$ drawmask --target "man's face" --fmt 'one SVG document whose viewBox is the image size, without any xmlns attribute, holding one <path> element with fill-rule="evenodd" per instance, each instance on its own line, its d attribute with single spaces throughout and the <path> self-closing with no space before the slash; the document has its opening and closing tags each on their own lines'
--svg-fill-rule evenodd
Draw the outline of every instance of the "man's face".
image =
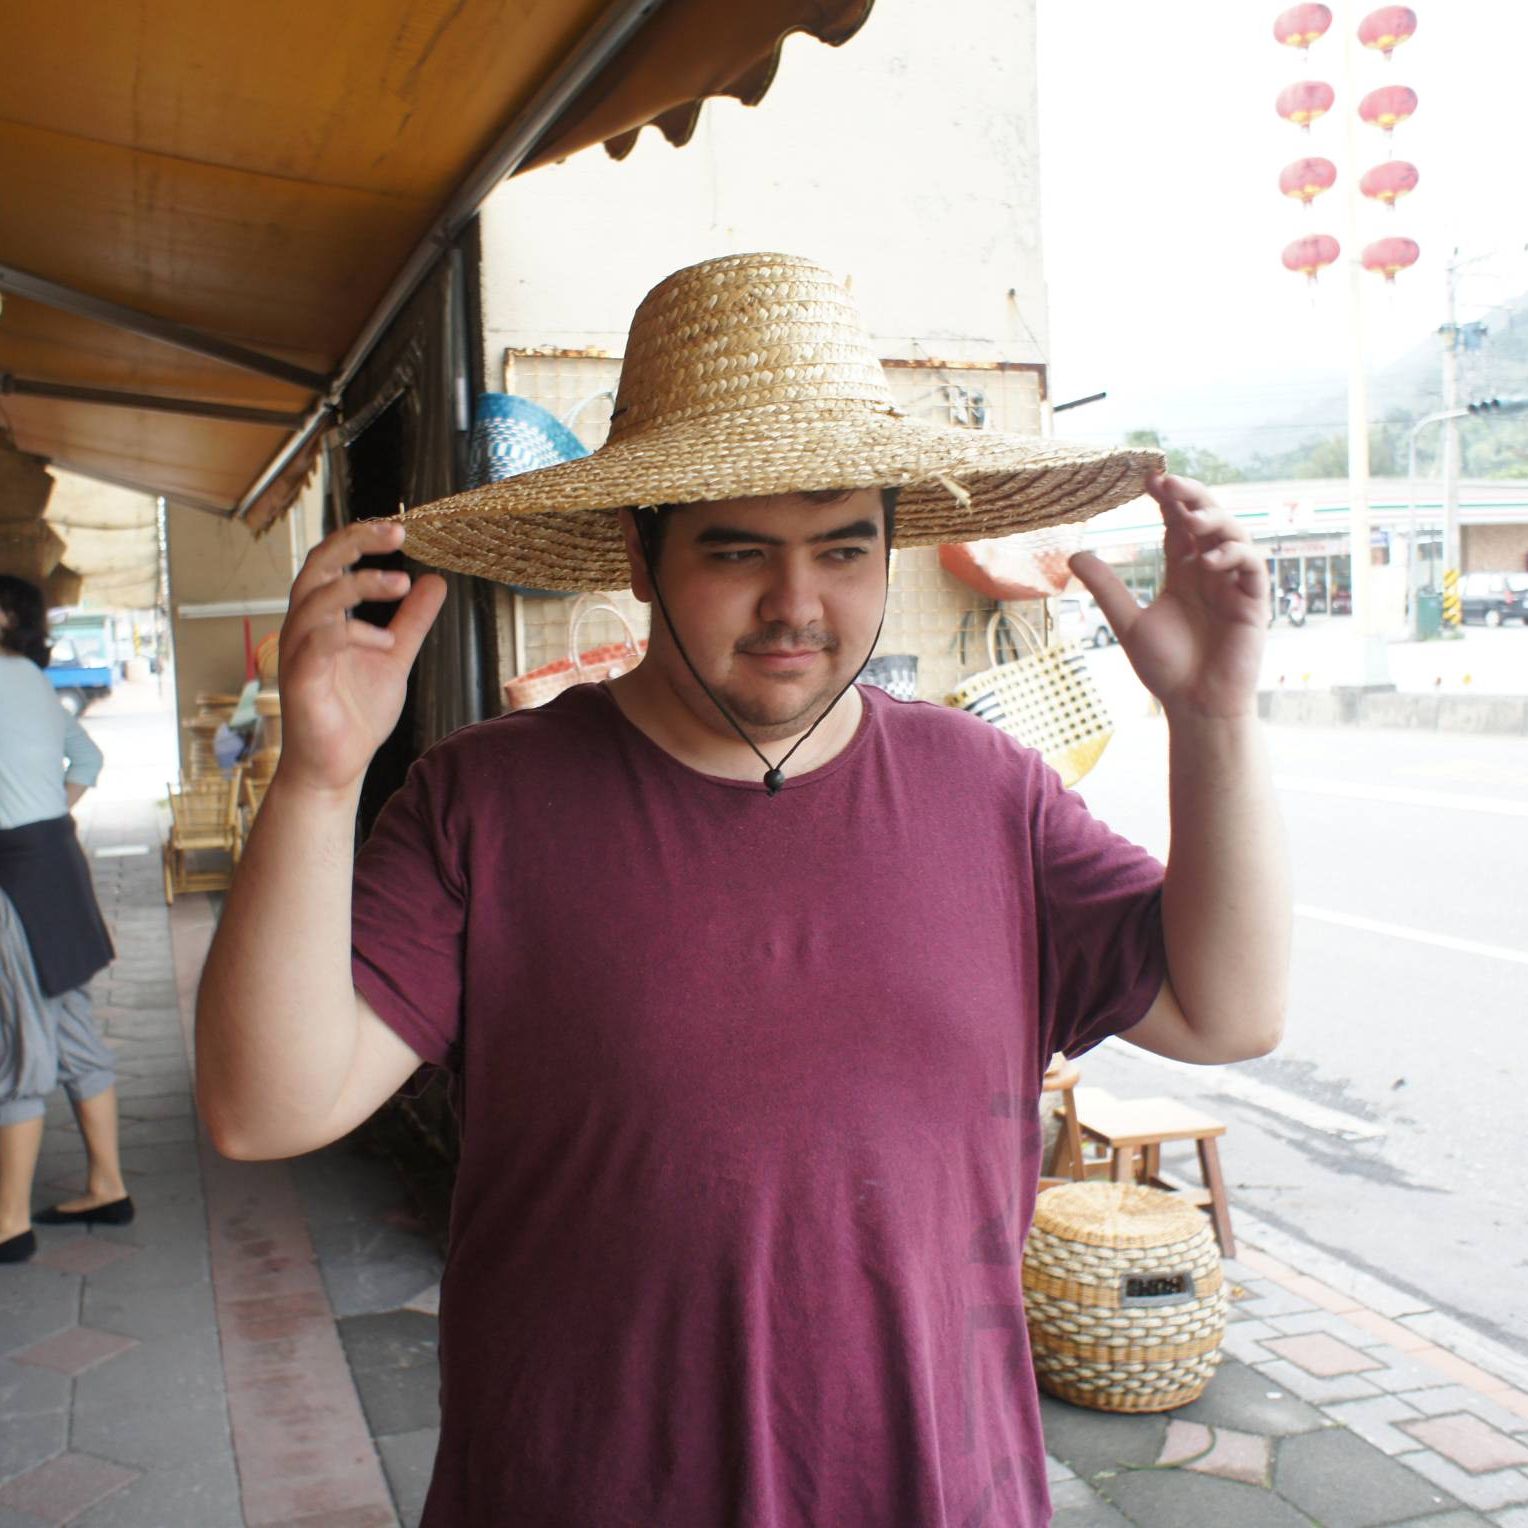
<svg viewBox="0 0 1528 1528">
<path fill-rule="evenodd" d="M 884 516 L 880 491 L 867 488 L 823 504 L 797 495 L 735 500 L 686 507 L 671 514 L 656 559 L 659 586 L 680 640 L 704 681 L 758 742 L 792 737 L 811 725 L 866 661 L 882 617 L 886 592 Z M 674 691 L 707 726 L 730 733 L 687 669 L 655 607 L 650 656 Z M 653 602 L 651 583 L 628 515 L 627 540 L 637 598 Z"/>
</svg>

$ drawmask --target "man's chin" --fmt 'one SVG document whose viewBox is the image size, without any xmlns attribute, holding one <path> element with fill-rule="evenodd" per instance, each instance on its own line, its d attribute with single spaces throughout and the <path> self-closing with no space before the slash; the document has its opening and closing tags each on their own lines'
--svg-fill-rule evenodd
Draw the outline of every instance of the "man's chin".
<svg viewBox="0 0 1528 1528">
<path fill-rule="evenodd" d="M 807 696 L 785 693 L 764 696 L 721 693 L 720 697 L 733 716 L 760 742 L 794 737 L 815 723 L 834 699 L 841 687 L 818 690 Z"/>
</svg>

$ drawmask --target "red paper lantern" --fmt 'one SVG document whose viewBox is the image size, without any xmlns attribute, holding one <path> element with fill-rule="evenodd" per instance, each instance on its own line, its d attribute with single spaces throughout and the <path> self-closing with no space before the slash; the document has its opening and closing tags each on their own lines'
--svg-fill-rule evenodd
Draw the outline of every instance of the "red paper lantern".
<svg viewBox="0 0 1528 1528">
<path fill-rule="evenodd" d="M 1334 103 L 1335 94 L 1331 85 L 1318 81 L 1303 81 L 1287 86 L 1277 97 L 1276 110 L 1280 116 L 1306 129 L 1315 121 L 1328 112 Z"/>
<path fill-rule="evenodd" d="M 1419 180 L 1419 173 L 1416 167 L 1408 162 L 1392 160 L 1375 166 L 1364 174 L 1360 182 L 1360 189 L 1365 196 L 1393 207 L 1398 199 L 1414 190 Z"/>
<path fill-rule="evenodd" d="M 1282 254 L 1282 262 L 1287 269 L 1304 274 L 1311 282 L 1315 281 L 1320 270 L 1334 263 L 1340 256 L 1340 245 L 1336 239 L 1328 235 L 1311 235 L 1296 240 L 1287 245 Z"/>
<path fill-rule="evenodd" d="M 1358 37 L 1365 46 L 1380 51 L 1386 59 L 1390 58 L 1394 49 L 1414 35 L 1418 19 L 1412 10 L 1404 6 L 1385 6 L 1371 13 L 1360 24 Z"/>
<path fill-rule="evenodd" d="M 1292 6 L 1280 15 L 1274 25 L 1274 34 L 1277 41 L 1285 45 L 1305 50 L 1324 35 L 1332 24 L 1332 12 L 1326 5 L 1309 3 Z"/>
<path fill-rule="evenodd" d="M 1336 165 L 1324 158 L 1303 158 L 1287 165 L 1279 175 L 1279 188 L 1284 195 L 1297 198 L 1308 207 L 1317 196 L 1331 188 L 1337 176 Z"/>
<path fill-rule="evenodd" d="M 1365 269 L 1382 274 L 1388 284 L 1393 282 L 1397 273 L 1415 264 L 1420 254 L 1419 246 L 1410 238 L 1390 237 L 1378 241 L 1366 247 L 1362 255 L 1362 263 Z"/>
<path fill-rule="evenodd" d="M 1380 128 L 1388 133 L 1415 113 L 1419 102 L 1416 93 L 1408 87 L 1390 84 L 1370 92 L 1360 101 L 1359 112 L 1361 119 Z"/>
</svg>

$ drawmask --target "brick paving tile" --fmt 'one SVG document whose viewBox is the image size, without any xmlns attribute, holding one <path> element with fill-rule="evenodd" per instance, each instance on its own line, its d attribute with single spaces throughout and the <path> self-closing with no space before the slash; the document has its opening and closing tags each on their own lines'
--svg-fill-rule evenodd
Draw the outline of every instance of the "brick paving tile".
<svg viewBox="0 0 1528 1528">
<path fill-rule="evenodd" d="M 1503 1380 L 1460 1358 L 1434 1343 L 1415 1349 L 1410 1356 L 1453 1382 L 1481 1392 L 1489 1392 L 1503 1388 Z"/>
<path fill-rule="evenodd" d="M 1358 1301 L 1307 1275 L 1298 1275 L 1287 1283 L 1286 1287 L 1326 1311 L 1340 1314 L 1362 1308 Z"/>
<path fill-rule="evenodd" d="M 1271 1352 L 1295 1364 L 1311 1375 L 1325 1379 L 1381 1368 L 1381 1364 L 1364 1352 L 1324 1333 L 1311 1333 L 1302 1335 L 1265 1340 L 1263 1345 Z"/>
<path fill-rule="evenodd" d="M 1276 1279 L 1285 1279 L 1297 1277 L 1296 1272 L 1277 1259 L 1244 1243 L 1239 1246 L 1237 1261 L 1244 1267 L 1261 1276 Z"/>
<path fill-rule="evenodd" d="M 1432 1450 L 1420 1449 L 1397 1460 L 1461 1501 L 1481 1512 L 1494 1513 L 1504 1508 L 1528 1504 L 1528 1473 L 1514 1469 L 1475 1474 L 1465 1470 Z"/>
<path fill-rule="evenodd" d="M 49 1525 L 64 1524 L 137 1479 L 140 1473 L 81 1453 L 65 1453 L 0 1486 L 0 1505 L 33 1514 Z"/>
<path fill-rule="evenodd" d="M 1385 1341 L 1401 1352 L 1410 1353 L 1431 1345 L 1427 1338 L 1400 1323 L 1367 1309 L 1358 1309 L 1344 1314 L 1348 1322 Z"/>
<path fill-rule="evenodd" d="M 47 1368 L 66 1375 L 76 1376 L 139 1345 L 137 1340 L 86 1327 L 74 1327 L 10 1355 L 15 1361 Z"/>
<path fill-rule="evenodd" d="M 1459 1385 L 1443 1385 L 1435 1388 L 1408 1392 L 1404 1398 L 1425 1416 L 1440 1416 L 1458 1412 L 1469 1412 L 1502 1432 L 1517 1434 L 1523 1431 L 1522 1422 L 1514 1413 L 1497 1404 L 1501 1392 L 1483 1394 Z"/>
<path fill-rule="evenodd" d="M 1528 1465 L 1528 1445 L 1500 1432 L 1469 1412 L 1401 1422 L 1398 1428 L 1473 1474 Z"/>
<path fill-rule="evenodd" d="M 89 1236 L 75 1238 L 45 1248 L 36 1255 L 35 1262 L 69 1273 L 88 1275 L 125 1258 L 134 1256 L 140 1250 L 134 1245 Z"/>
<path fill-rule="evenodd" d="M 1263 1486 L 1267 1484 L 1271 1455 L 1270 1439 L 1227 1428 L 1214 1429 L 1201 1424 L 1172 1420 L 1169 1426 L 1158 1465 L 1179 1466 L 1201 1473 L 1239 1481 L 1250 1485 Z"/>
<path fill-rule="evenodd" d="M 1412 1451 L 1416 1446 L 1416 1440 L 1397 1430 L 1395 1425 L 1398 1421 L 1419 1419 L 1419 1412 L 1401 1397 L 1388 1394 L 1364 1400 L 1342 1403 L 1329 1407 L 1327 1413 L 1363 1439 L 1390 1456 Z"/>
<path fill-rule="evenodd" d="M 1528 1422 L 1528 1395 L 1516 1389 L 1508 1388 L 1501 1390 L 1491 1391 L 1487 1393 L 1490 1400 Z"/>
</svg>

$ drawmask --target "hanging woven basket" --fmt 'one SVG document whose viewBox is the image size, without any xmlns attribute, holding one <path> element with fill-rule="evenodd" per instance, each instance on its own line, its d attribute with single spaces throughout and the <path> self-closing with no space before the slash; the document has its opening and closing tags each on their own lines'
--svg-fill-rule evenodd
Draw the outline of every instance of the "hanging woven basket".
<svg viewBox="0 0 1528 1528">
<path fill-rule="evenodd" d="M 1156 1412 L 1188 1404 L 1201 1394 L 1219 1362 L 1228 1306 L 1219 1255 L 1210 1225 L 1198 1208 L 1173 1194 L 1132 1184 L 1085 1182 L 1055 1187 L 1040 1194 L 1024 1256 L 1023 1287 L 1036 1376 L 1041 1389 L 1075 1405 L 1111 1412 Z"/>
</svg>

